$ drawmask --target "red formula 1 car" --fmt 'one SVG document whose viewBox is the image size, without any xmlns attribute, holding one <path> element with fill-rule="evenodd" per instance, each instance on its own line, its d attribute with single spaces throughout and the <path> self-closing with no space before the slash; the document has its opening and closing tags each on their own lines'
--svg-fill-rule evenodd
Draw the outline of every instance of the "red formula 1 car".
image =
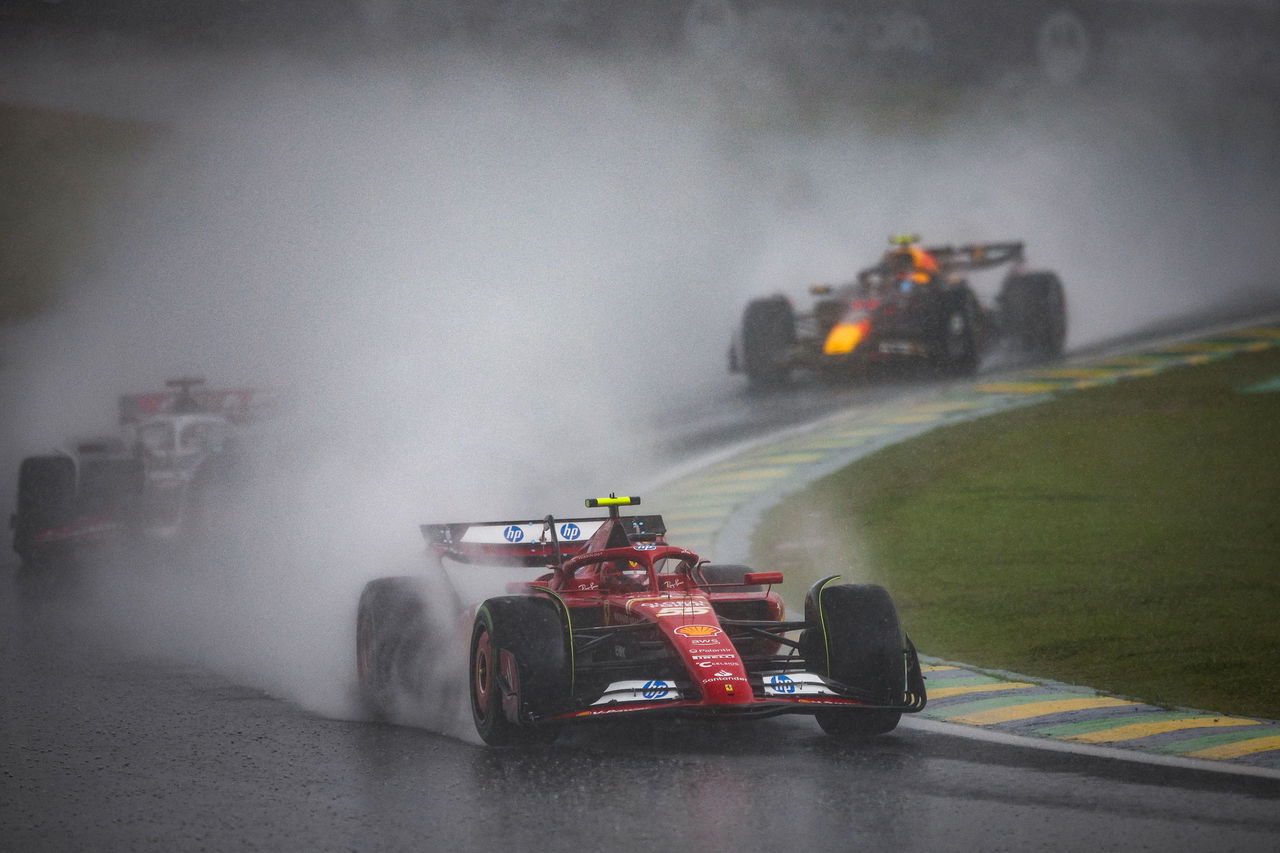
<svg viewBox="0 0 1280 853">
<path fill-rule="evenodd" d="M 829 735 L 857 737 L 881 734 L 896 728 L 902 713 L 923 710 L 926 696 L 916 651 L 902 630 L 890 595 L 880 586 L 838 583 L 838 575 L 820 580 L 806 593 L 804 619 L 786 621 L 782 599 L 772 588 L 783 581 L 781 572 L 754 572 L 744 566 L 708 564 L 692 552 L 667 543 L 661 515 L 620 516 L 618 507 L 639 504 L 639 497 L 587 500 L 587 507 L 609 507 L 609 517 L 424 525 L 422 530 L 442 572 L 446 564 L 543 567 L 535 578 L 510 584 L 509 593 L 457 611 L 469 640 L 468 690 L 475 726 L 483 741 L 493 745 L 545 744 L 566 724 L 620 716 L 679 715 L 728 720 L 796 713 L 813 715 Z M 370 581 L 362 593 L 357 616 L 357 668 L 362 691 L 375 713 L 386 717 L 406 694 L 419 699 L 431 693 L 432 645 L 448 645 L 428 616 L 446 588 L 424 578 L 394 577 Z"/>
</svg>

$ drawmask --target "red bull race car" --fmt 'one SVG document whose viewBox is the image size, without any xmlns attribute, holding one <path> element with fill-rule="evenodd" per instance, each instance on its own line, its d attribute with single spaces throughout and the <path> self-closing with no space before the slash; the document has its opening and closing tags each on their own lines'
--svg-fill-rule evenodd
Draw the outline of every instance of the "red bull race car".
<svg viewBox="0 0 1280 853">
<path fill-rule="evenodd" d="M 876 264 L 860 271 L 854 280 L 840 285 L 817 285 L 809 289 L 815 301 L 810 312 L 798 312 L 785 294 L 751 300 L 730 348 L 730 372 L 743 372 L 753 387 L 784 385 L 797 369 L 827 375 L 862 375 L 877 367 L 927 367 L 944 374 L 969 375 L 976 371 L 982 358 L 1000 343 L 1025 360 L 1047 361 L 1061 355 L 1066 334 L 1066 302 L 1061 281 L 1054 272 L 1028 269 L 1021 241 L 919 248 L 915 234 L 891 238 L 894 247 Z M 969 281 L 969 273 L 1008 265 L 994 305 L 984 305 Z"/>
<path fill-rule="evenodd" d="M 549 743 L 565 726 L 622 716 L 652 718 L 676 715 L 727 721 L 795 713 L 813 715 L 823 730 L 836 737 L 865 737 L 892 731 L 903 714 L 923 710 L 927 698 L 916 650 L 902 629 L 890 595 L 881 586 L 839 583 L 839 575 L 821 579 L 807 591 L 802 619 L 788 620 L 775 586 L 783 582 L 783 573 L 708 563 L 692 552 L 668 543 L 661 515 L 621 516 L 619 507 L 640 504 L 637 496 L 586 500 L 587 507 L 608 507 L 607 517 L 423 525 L 429 551 L 444 577 L 446 564 L 537 569 L 535 577 L 511 583 L 506 594 L 453 610 L 468 645 L 467 689 L 476 731 L 488 745 L 503 746 Z M 416 577 L 390 577 L 367 583 L 357 612 L 357 669 L 361 690 L 375 716 L 390 717 L 397 702 L 440 692 L 433 680 L 432 653 L 447 643 L 429 616 L 442 599 L 461 600 L 444 583 Z"/>
</svg>

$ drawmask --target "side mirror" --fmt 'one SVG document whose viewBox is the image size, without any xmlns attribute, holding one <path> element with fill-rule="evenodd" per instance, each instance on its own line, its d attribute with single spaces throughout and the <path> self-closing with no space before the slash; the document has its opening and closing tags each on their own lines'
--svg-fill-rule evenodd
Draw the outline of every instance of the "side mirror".
<svg viewBox="0 0 1280 853">
<path fill-rule="evenodd" d="M 783 582 L 784 576 L 782 572 L 774 571 L 768 572 L 754 572 L 746 573 L 743 580 L 744 585 L 768 585 L 779 584 Z"/>
</svg>

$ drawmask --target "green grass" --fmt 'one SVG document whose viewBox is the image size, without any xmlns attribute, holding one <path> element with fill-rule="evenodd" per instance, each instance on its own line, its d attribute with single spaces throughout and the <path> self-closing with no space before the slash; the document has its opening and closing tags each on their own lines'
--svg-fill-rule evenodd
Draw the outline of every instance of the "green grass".
<svg viewBox="0 0 1280 853">
<path fill-rule="evenodd" d="M 897 602 L 905 625 L 922 653 L 1091 687 L 1153 703 L 1280 719 L 1280 393 L 1239 393 L 1242 388 L 1280 376 L 1280 348 L 1058 397 L 1047 403 L 941 429 L 884 450 L 811 486 L 768 512 L 754 538 L 754 566 L 783 568 L 808 578 L 834 573 L 887 586 Z M 805 547 L 778 545 L 795 539 L 794 531 L 805 531 Z"/>
<path fill-rule="evenodd" d="M 113 195 L 126 182 L 130 166 L 146 153 L 156 130 L 138 124 L 93 116 L 74 116 L 33 107 L 0 104 L 0 323 L 36 313 L 48 307 L 68 278 L 78 273 L 79 265 L 96 240 L 95 226 L 101 217 L 109 216 Z"/>
</svg>

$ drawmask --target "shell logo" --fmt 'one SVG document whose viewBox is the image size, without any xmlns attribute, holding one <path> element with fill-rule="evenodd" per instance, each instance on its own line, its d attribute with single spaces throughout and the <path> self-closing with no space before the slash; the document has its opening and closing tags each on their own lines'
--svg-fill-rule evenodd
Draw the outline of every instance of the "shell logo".
<svg viewBox="0 0 1280 853">
<path fill-rule="evenodd" d="M 687 625 L 675 628 L 675 633 L 685 637 L 706 637 L 716 635 L 721 633 L 720 629 L 716 627 L 707 625 Z"/>
</svg>

